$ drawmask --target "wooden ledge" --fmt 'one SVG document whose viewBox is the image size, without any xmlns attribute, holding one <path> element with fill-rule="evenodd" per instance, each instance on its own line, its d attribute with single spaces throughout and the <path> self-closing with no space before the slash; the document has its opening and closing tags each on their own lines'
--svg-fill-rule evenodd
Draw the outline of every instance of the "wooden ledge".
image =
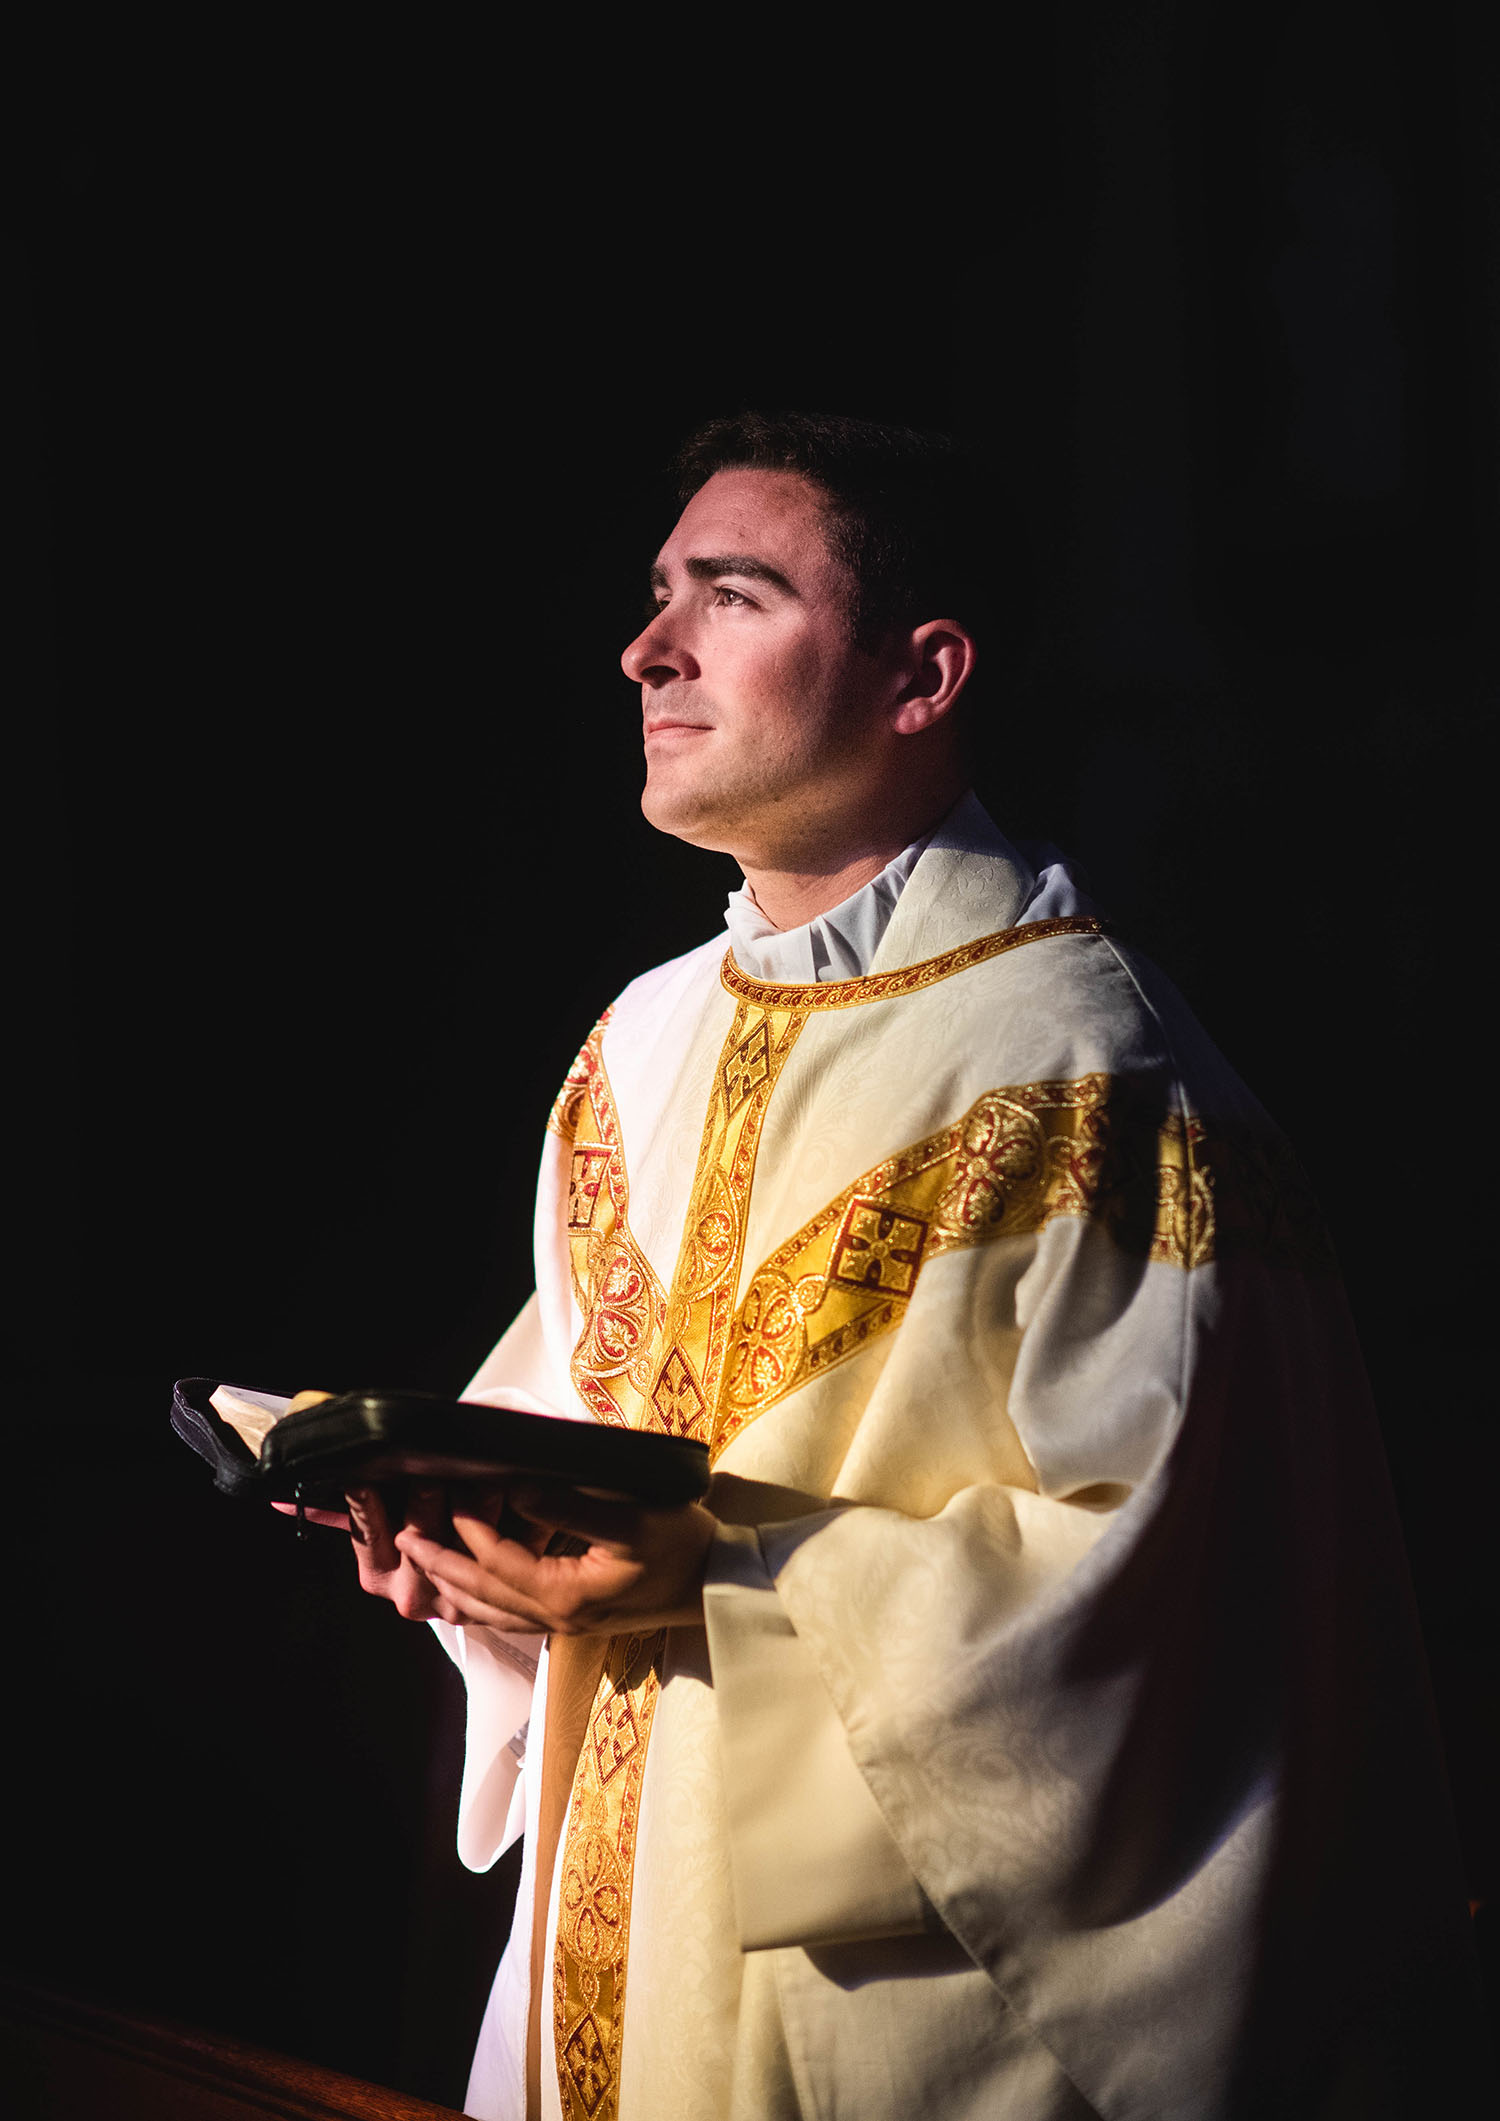
<svg viewBox="0 0 1500 2121">
<path fill-rule="evenodd" d="M 456 2121 L 454 2110 L 217 2034 L 125 2012 L 0 1977 L 0 2074 L 6 2114 L 16 2121 L 246 2121 L 249 2116 L 278 2117 L 278 2121 Z"/>
</svg>

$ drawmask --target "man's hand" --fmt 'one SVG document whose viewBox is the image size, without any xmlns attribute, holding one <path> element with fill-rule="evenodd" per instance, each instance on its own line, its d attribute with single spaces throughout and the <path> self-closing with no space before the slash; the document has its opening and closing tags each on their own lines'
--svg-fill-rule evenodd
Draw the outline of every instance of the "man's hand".
<svg viewBox="0 0 1500 2121">
<path fill-rule="evenodd" d="M 375 1487 L 355 1489 L 346 1496 L 347 1513 L 310 1508 L 300 1513 L 309 1521 L 349 1532 L 353 1541 L 360 1586 L 365 1592 L 389 1601 L 403 1617 L 415 1620 L 437 1618 L 456 1623 L 463 1618 L 415 1564 L 398 1550 L 385 1500 Z M 415 1486 L 406 1495 L 405 1526 L 428 1538 L 446 1529 L 447 1519 L 443 1492 L 439 1486 Z M 295 1413 L 329 1399 L 332 1394 L 306 1389 L 294 1396 L 286 1412 Z M 295 1504 L 277 1502 L 272 1507 L 286 1514 L 298 1514 Z"/>
<path fill-rule="evenodd" d="M 346 1512 L 336 1512 L 314 1507 L 300 1507 L 294 1503 L 273 1501 L 272 1508 L 282 1514 L 293 1515 L 306 1522 L 348 1532 L 351 1528 L 349 1516 Z M 332 1395 L 324 1391 L 308 1389 L 300 1392 L 293 1397 L 285 1410 L 288 1415 L 329 1399 Z"/>
<path fill-rule="evenodd" d="M 717 1520 L 698 1504 L 657 1510 L 620 1499 L 599 1497 L 560 1483 L 516 1482 L 504 1495 L 511 1522 L 520 1517 L 540 1535 L 527 1540 L 505 1535 L 460 1496 L 454 1496 L 453 1524 L 469 1555 L 444 1547 L 411 1523 L 395 1536 L 395 1546 L 458 1618 L 483 1623 L 504 1632 L 590 1634 L 653 1630 L 668 1625 L 702 1625 L 701 1581 Z M 559 1530 L 587 1543 L 582 1554 L 549 1554 L 536 1549 Z"/>
<path fill-rule="evenodd" d="M 446 1528 L 446 1508 L 441 1486 L 413 1486 L 407 1494 L 405 1526 L 394 1533 L 384 1501 L 377 1488 L 352 1490 L 346 1497 L 360 1586 L 367 1593 L 388 1600 L 405 1619 L 417 1620 L 439 1619 L 457 1623 L 466 1617 L 414 1559 L 401 1549 L 401 1542 L 411 1536 L 438 1553 L 446 1551 L 433 1536 Z"/>
</svg>

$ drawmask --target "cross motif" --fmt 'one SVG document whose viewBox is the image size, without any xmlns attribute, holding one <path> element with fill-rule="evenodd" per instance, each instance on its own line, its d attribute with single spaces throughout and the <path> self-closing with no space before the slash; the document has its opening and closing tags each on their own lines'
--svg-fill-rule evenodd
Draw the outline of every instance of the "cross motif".
<svg viewBox="0 0 1500 2121">
<path fill-rule="evenodd" d="M 568 1194 L 568 1229 L 573 1230 L 587 1229 L 591 1225 L 600 1188 L 606 1172 L 610 1152 L 605 1148 L 591 1146 L 574 1149 L 571 1161 Z"/>
<path fill-rule="evenodd" d="M 706 1402 L 691 1367 L 679 1349 L 674 1347 L 662 1365 L 651 1395 L 651 1402 L 664 1429 L 669 1433 L 691 1435 L 702 1421 L 706 1412 Z"/>
<path fill-rule="evenodd" d="M 837 1238 L 829 1272 L 831 1280 L 875 1290 L 887 1290 L 903 1297 L 910 1296 L 917 1275 L 927 1224 L 923 1218 L 907 1216 L 879 1201 L 855 1196 L 847 1209 Z"/>
<path fill-rule="evenodd" d="M 598 1711 L 593 1720 L 591 1733 L 597 1768 L 601 1783 L 607 1782 L 639 1747 L 639 1733 L 626 1696 L 612 1696 Z"/>
<path fill-rule="evenodd" d="M 732 1117 L 739 1106 L 768 1075 L 770 1051 L 768 1020 L 763 1016 L 755 1028 L 742 1040 L 724 1064 L 722 1072 L 727 1117 Z"/>
<path fill-rule="evenodd" d="M 608 2090 L 612 2075 L 594 2016 L 589 2012 L 573 2030 L 564 2047 L 564 2060 L 575 2090 L 586 2114 L 591 2117 L 596 2113 Z"/>
</svg>

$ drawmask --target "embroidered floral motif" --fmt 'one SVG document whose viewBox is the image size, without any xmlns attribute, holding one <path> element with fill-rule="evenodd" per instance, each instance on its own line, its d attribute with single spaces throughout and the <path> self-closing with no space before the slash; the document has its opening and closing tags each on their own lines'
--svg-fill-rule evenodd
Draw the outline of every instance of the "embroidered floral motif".
<svg viewBox="0 0 1500 2121">
<path fill-rule="evenodd" d="M 1098 921 L 1071 918 L 1008 930 L 892 974 L 810 988 L 751 981 L 727 958 L 720 976 L 737 1005 L 718 1063 L 670 1294 L 662 1288 L 630 1234 L 624 1151 L 596 1028 L 563 1088 L 550 1124 L 573 1148 L 567 1220 L 574 1288 L 583 1322 L 573 1360 L 574 1384 L 598 1419 L 679 1434 L 711 1434 L 716 1456 L 750 1419 L 901 1324 L 929 1261 L 942 1252 L 1036 1231 L 1055 1215 L 1099 1220 L 1124 1248 L 1186 1268 L 1244 1247 L 1307 1263 L 1327 1255 L 1314 1207 L 1289 1152 L 1273 1140 L 1235 1140 L 1167 1110 L 1162 1084 L 1126 1085 L 1103 1074 L 990 1091 L 956 1122 L 869 1169 L 761 1265 L 734 1311 L 756 1154 L 775 1083 L 812 1011 L 896 998 L 1031 941 L 1101 933 Z M 561 1850 L 553 1993 L 556 2068 L 565 2121 L 613 2121 L 617 2112 L 634 1857 L 643 1771 L 658 1692 L 665 1636 L 612 1640 L 574 1779 Z"/>
<path fill-rule="evenodd" d="M 722 1284 L 731 1269 L 739 1265 L 742 1222 L 741 1206 L 723 1169 L 716 1162 L 699 1174 L 672 1290 L 675 1303 L 694 1302 Z"/>
<path fill-rule="evenodd" d="M 1105 1225 L 1117 1245 L 1157 1263 L 1191 1269 L 1241 1251 L 1309 1269 L 1331 1264 L 1328 1243 L 1309 1188 L 1288 1146 L 1268 1131 L 1209 1126 L 1170 1108 L 1165 1079 L 1127 1080 L 1096 1072 L 1073 1081 L 1040 1082 L 986 1092 L 959 1121 L 872 1167 L 776 1251 L 752 1277 L 736 1317 L 713 1432 L 714 1457 L 759 1413 L 901 1324 L 927 1261 L 940 1254 L 1010 1236 L 1034 1234 L 1056 1216 L 1083 1217 Z"/>
<path fill-rule="evenodd" d="M 570 1141 L 575 1137 L 582 1102 L 587 1093 L 589 1078 L 599 1040 L 612 1014 L 612 1010 L 606 1008 L 569 1070 L 552 1108 L 547 1124 L 548 1130 Z"/>
<path fill-rule="evenodd" d="M 647 1637 L 623 1636 L 610 1642 L 572 1789 L 559 1877 L 557 1930 L 553 1963 L 553 2018 L 559 2092 L 565 2121 L 596 2121 L 616 2113 L 628 1958 L 629 1907 L 645 1753 L 657 1699 L 664 1632 Z"/>
<path fill-rule="evenodd" d="M 748 1406 L 769 1395 L 778 1395 L 803 1358 L 807 1342 L 800 1307 L 790 1281 L 771 1270 L 757 1276 L 740 1310 L 723 1391 L 731 1405 Z"/>
<path fill-rule="evenodd" d="M 666 1295 L 630 1233 L 627 1216 L 628 1186 L 617 1113 L 599 1050 L 605 1019 L 595 1028 L 574 1065 L 553 1115 L 562 1114 L 571 1151 L 566 1221 L 574 1292 L 583 1322 L 570 1366 L 574 1385 L 596 1418 L 617 1426 L 634 1425 L 642 1399 L 653 1383 L 656 1346 L 666 1319 Z"/>
<path fill-rule="evenodd" d="M 585 1276 L 588 1296 L 584 1327 L 574 1351 L 571 1368 L 575 1385 L 598 1418 L 620 1425 L 629 1425 L 629 1412 L 650 1381 L 652 1351 L 665 1314 L 665 1299 L 653 1274 L 621 1223 L 615 1235 L 601 1236 L 587 1248 Z"/>
<path fill-rule="evenodd" d="M 728 1343 L 743 1249 L 744 1213 L 771 1091 L 806 1019 L 806 1011 L 763 1011 L 740 1005 L 721 1052 L 670 1294 L 663 1292 L 629 1233 L 627 1184 L 618 1122 L 596 1032 L 576 1067 L 582 1089 L 575 1099 L 569 1230 L 574 1286 L 583 1322 L 571 1365 L 575 1385 L 600 1418 L 673 1434 L 707 1436 Z M 567 2121 L 613 2121 L 617 2106 L 637 1810 L 642 1770 L 657 1695 L 663 1635 L 644 1648 L 632 1637 L 612 1640 L 574 1780 L 562 1849 L 558 1927 L 553 1969 L 555 2051 L 560 2094 Z"/>
</svg>

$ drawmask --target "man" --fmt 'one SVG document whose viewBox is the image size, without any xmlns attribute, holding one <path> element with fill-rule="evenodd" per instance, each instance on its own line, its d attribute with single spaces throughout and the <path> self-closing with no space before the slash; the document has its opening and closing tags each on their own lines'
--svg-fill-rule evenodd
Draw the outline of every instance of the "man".
<svg viewBox="0 0 1500 2121">
<path fill-rule="evenodd" d="M 524 1827 L 527 1844 L 514 1930 L 480 2038 L 468 2110 L 584 2121 L 770 2121 L 779 2116 L 1223 2116 L 1438 2112 L 1469 2009 L 1461 1901 L 1389 1501 L 1328 1247 L 1292 1157 L 1163 979 L 1105 931 L 1061 862 L 1010 847 L 966 789 L 960 725 L 980 627 L 958 461 L 941 443 L 849 421 L 748 417 L 710 427 L 684 454 L 684 510 L 652 569 L 655 613 L 623 658 L 642 694 L 648 819 L 743 866 L 722 938 L 634 981 L 591 1034 L 551 1116 L 537 1218 L 537 1291 L 467 1396 L 704 1438 L 715 1468 L 706 1506 L 654 1512 L 560 1488 L 514 1488 L 510 1515 L 459 1500 L 456 1552 L 420 1512 L 393 1537 L 374 1495 L 352 1498 L 365 1587 L 438 1624 L 471 1692 L 460 1851 L 481 1869 Z M 557 1529 L 585 1551 L 544 1552 Z"/>
</svg>

